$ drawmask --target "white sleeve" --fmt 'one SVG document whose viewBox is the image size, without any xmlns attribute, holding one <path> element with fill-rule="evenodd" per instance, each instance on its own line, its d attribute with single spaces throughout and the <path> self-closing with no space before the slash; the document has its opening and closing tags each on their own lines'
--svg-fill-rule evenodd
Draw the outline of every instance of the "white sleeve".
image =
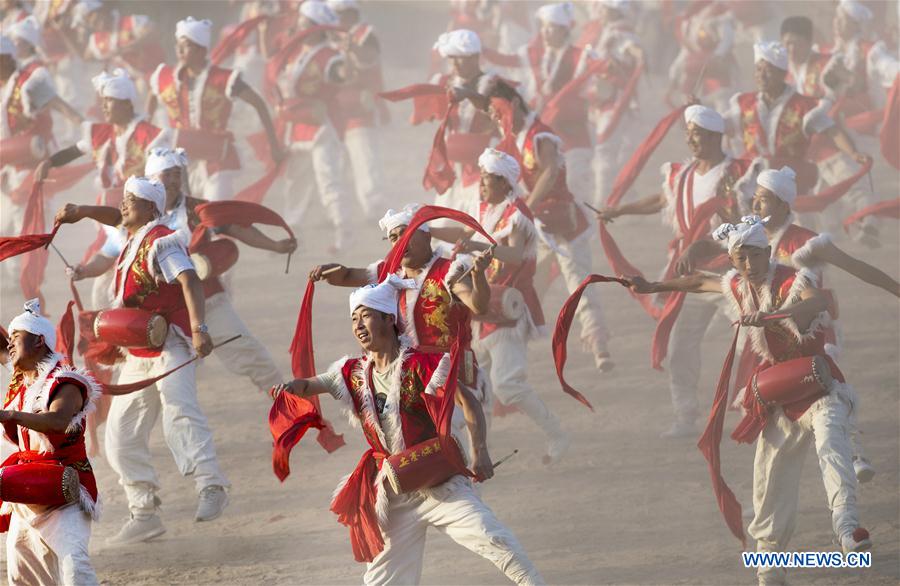
<svg viewBox="0 0 900 586">
<path fill-rule="evenodd" d="M 74 146 L 83 154 L 88 154 L 92 153 L 92 146 L 91 131 L 93 123 L 89 121 L 81 122 L 80 137 Z"/>
<path fill-rule="evenodd" d="M 741 129 L 741 115 L 740 106 L 738 100 L 741 93 L 736 93 L 730 98 L 727 111 L 722 113 L 725 124 L 725 130 L 727 135 L 736 135 Z"/>
<path fill-rule="evenodd" d="M 106 234 L 106 239 L 99 252 L 102 256 L 114 259 L 118 257 L 124 247 L 124 239 L 120 231 L 114 228 L 107 226 L 102 227 Z"/>
<path fill-rule="evenodd" d="M 159 87 L 159 76 L 162 70 L 166 65 L 165 63 L 160 63 L 151 75 L 149 85 L 150 83 L 151 93 L 158 97 L 160 92 Z"/>
<path fill-rule="evenodd" d="M 57 96 L 57 91 L 48 71 L 43 66 L 33 73 L 23 85 L 23 89 L 26 93 L 28 98 L 30 112 L 25 112 L 30 116 L 34 116 L 55 97 Z"/>
<path fill-rule="evenodd" d="M 316 382 L 321 384 L 328 388 L 330 396 L 338 400 L 342 400 L 343 399 L 346 387 L 340 369 L 329 369 L 328 371 L 315 377 Z"/>
<path fill-rule="evenodd" d="M 803 131 L 806 136 L 811 136 L 824 131 L 835 125 L 834 120 L 830 117 L 828 113 L 831 107 L 831 101 L 822 99 L 816 107 L 806 113 L 803 119 Z"/>
<path fill-rule="evenodd" d="M 366 267 L 366 271 L 369 284 L 374 284 L 378 283 L 378 277 L 379 269 L 383 261 L 379 260 L 370 264 Z"/>
<path fill-rule="evenodd" d="M 171 284 L 175 281 L 179 274 L 188 270 L 195 270 L 194 265 L 184 249 L 177 247 L 168 247 L 159 251 L 156 257 L 155 262 L 159 272 L 167 283 Z"/>
<path fill-rule="evenodd" d="M 870 78 L 877 84 L 883 88 L 890 88 L 898 74 L 900 74 L 900 61 L 895 53 L 888 51 L 884 41 L 879 41 L 870 51 L 867 60 L 867 68 Z"/>
</svg>

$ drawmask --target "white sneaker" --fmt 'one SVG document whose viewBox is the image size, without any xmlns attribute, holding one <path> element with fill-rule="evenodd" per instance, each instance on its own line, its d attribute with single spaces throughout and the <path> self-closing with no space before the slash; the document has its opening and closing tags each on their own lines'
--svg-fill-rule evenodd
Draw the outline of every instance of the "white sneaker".
<svg viewBox="0 0 900 586">
<path fill-rule="evenodd" d="M 227 493 L 224 487 L 216 485 L 212 485 L 202 489 L 199 495 L 198 506 L 195 516 L 195 521 L 201 522 L 214 520 L 220 516 L 229 502 Z"/>
<path fill-rule="evenodd" d="M 611 358 L 608 352 L 600 352 L 595 355 L 595 368 L 602 373 L 606 373 L 611 371 L 615 366 L 615 362 Z"/>
<path fill-rule="evenodd" d="M 551 465 L 559 462 L 567 451 L 571 442 L 571 438 L 569 434 L 563 431 L 562 431 L 550 440 L 548 444 L 547 453 L 543 458 L 543 463 L 546 465 Z"/>
<path fill-rule="evenodd" d="M 875 470 L 869 462 L 864 458 L 858 457 L 854 457 L 853 464 L 856 477 L 859 483 L 866 483 L 871 481 L 875 475 Z"/>
<path fill-rule="evenodd" d="M 872 548 L 872 542 L 868 531 L 862 527 L 858 527 L 851 534 L 847 534 L 842 537 L 840 541 L 842 550 L 845 555 L 850 552 L 858 552 L 867 550 Z"/>
<path fill-rule="evenodd" d="M 155 514 L 147 519 L 132 518 L 127 521 L 119 532 L 114 536 L 107 539 L 106 543 L 109 545 L 124 545 L 137 543 L 150 540 L 165 533 L 166 529 L 163 525 L 159 516 Z"/>
<path fill-rule="evenodd" d="M 659 437 L 663 439 L 671 439 L 692 438 L 699 439 L 699 431 L 694 422 L 687 422 L 676 420 L 669 429 L 661 433 Z"/>
</svg>

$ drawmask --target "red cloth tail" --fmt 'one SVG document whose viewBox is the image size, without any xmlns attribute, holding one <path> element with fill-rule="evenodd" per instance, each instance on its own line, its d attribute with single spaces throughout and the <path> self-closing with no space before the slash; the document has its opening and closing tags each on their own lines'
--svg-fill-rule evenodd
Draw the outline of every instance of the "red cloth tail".
<svg viewBox="0 0 900 586">
<path fill-rule="evenodd" d="M 900 170 L 900 74 L 895 79 L 887 98 L 882 125 L 879 138 L 881 152 L 887 162 L 895 168 Z"/>
<path fill-rule="evenodd" d="M 241 23 L 219 41 L 210 53 L 210 60 L 212 64 L 218 65 L 233 55 L 236 50 L 241 46 L 250 34 L 258 28 L 260 24 L 270 18 L 266 15 L 262 15 L 249 19 Z"/>
<path fill-rule="evenodd" d="M 446 133 L 452 113 L 457 108 L 457 104 L 449 104 L 446 110 L 441 123 L 436 131 L 431 152 L 426 167 L 422 182 L 424 189 L 429 190 L 433 189 L 442 196 L 452 186 L 456 179 L 456 174 L 449 158 L 446 141 Z"/>
<path fill-rule="evenodd" d="M 707 461 L 714 492 L 718 505 L 731 532 L 746 547 L 742 516 L 742 507 L 722 475 L 721 469 L 720 448 L 728 402 L 728 390 L 740 327 L 737 325 L 731 346 L 728 353 L 718 382 L 711 412 L 705 429 L 697 445 Z"/>
<path fill-rule="evenodd" d="M 843 225 L 845 232 L 853 224 L 867 217 L 873 216 L 900 219 L 900 199 L 893 199 L 879 202 L 856 212 L 844 220 Z"/>
<path fill-rule="evenodd" d="M 359 562 L 371 562 L 384 548 L 384 540 L 378 522 L 375 506 L 377 499 L 377 493 L 374 483 L 378 470 L 376 460 L 377 454 L 370 448 L 364 453 L 355 469 L 348 478 L 343 488 L 332 501 L 330 508 L 338 517 L 338 521 L 350 529 L 350 540 L 355 559 Z"/>
<path fill-rule="evenodd" d="M 469 477 L 475 476 L 467 468 L 458 451 L 452 444 L 451 426 L 458 380 L 458 368 L 462 345 L 458 338 L 454 343 L 450 353 L 450 370 L 445 385 L 437 389 L 435 395 L 422 394 L 429 415 L 436 426 L 439 442 L 444 454 L 451 462 L 459 473 Z"/>
<path fill-rule="evenodd" d="M 873 159 L 869 158 L 865 165 L 861 166 L 860 170 L 853 175 L 836 184 L 830 186 L 818 193 L 811 195 L 802 195 L 797 197 L 793 205 L 793 210 L 801 212 L 816 212 L 821 211 L 839 199 L 850 190 L 856 182 L 860 180 L 863 176 L 870 172 L 873 164 Z"/>
<path fill-rule="evenodd" d="M 635 93 L 637 84 L 643 72 L 643 65 L 642 63 L 637 67 L 635 67 L 624 88 L 620 93 L 615 105 L 609 122 L 601 135 L 597 136 L 597 144 L 605 143 L 615 130 L 620 122 L 622 116 L 627 109 Z"/>
<path fill-rule="evenodd" d="M 22 259 L 20 270 L 20 286 L 25 299 L 39 298 L 42 307 L 46 307 L 40 289 L 43 282 L 46 268 L 49 258 L 49 252 L 45 249 L 49 243 L 49 239 L 44 248 L 35 249 Z M 43 182 L 34 182 L 25 208 L 21 236 L 43 233 L 45 229 Z"/>
<path fill-rule="evenodd" d="M 545 123 L 554 128 L 557 117 L 568 109 L 574 106 L 573 101 L 580 99 L 579 95 L 587 83 L 590 78 L 609 68 L 609 60 L 596 60 L 587 67 L 583 73 L 567 82 L 546 104 L 541 112 L 541 117 Z"/>
<path fill-rule="evenodd" d="M 410 122 L 414 125 L 439 119 L 449 108 L 449 101 L 446 88 L 440 85 L 432 84 L 414 84 L 397 90 L 383 92 L 376 94 L 381 98 L 389 101 L 396 102 L 409 99 L 413 99 L 413 111 Z"/>
<path fill-rule="evenodd" d="M 72 187 L 96 168 L 94 162 L 88 162 L 83 164 L 51 168 L 48 177 L 52 182 L 47 181 L 42 188 L 44 197 L 49 198 Z M 15 203 L 20 204 L 26 200 L 34 186 L 34 174 L 32 172 L 20 186 L 11 192 L 10 199 Z"/>
<path fill-rule="evenodd" d="M 278 213 L 258 203 L 238 200 L 228 200 L 202 203 L 196 206 L 195 211 L 199 217 L 200 222 L 193 232 L 190 247 L 195 247 L 200 241 L 206 228 L 215 228 L 235 224 L 248 227 L 254 224 L 262 224 L 284 228 L 291 238 L 295 237 L 290 227 Z"/>
<path fill-rule="evenodd" d="M 379 270 L 378 281 L 382 281 L 389 275 L 394 273 L 398 270 L 409 241 L 420 226 L 430 221 L 443 218 L 447 218 L 463 224 L 481 234 L 492 244 L 497 243 L 485 230 L 476 219 L 461 211 L 440 206 L 426 205 L 418 209 L 401 237 L 390 250 Z"/>
<path fill-rule="evenodd" d="M 70 364 L 74 364 L 73 359 L 73 353 L 75 345 L 75 322 L 73 312 L 73 306 L 77 303 L 73 300 L 69 301 L 65 310 L 61 317 L 56 329 L 57 333 L 57 338 L 56 351 L 62 353 Z"/>
<path fill-rule="evenodd" d="M 628 288 L 629 284 L 625 279 L 593 274 L 585 278 L 579 286 L 569 297 L 563 305 L 558 316 L 551 343 L 557 375 L 564 392 L 570 395 L 593 411 L 592 405 L 582 394 L 566 382 L 563 372 L 567 358 L 567 341 L 576 310 L 585 289 L 593 283 L 602 282 L 616 282 Z"/>
</svg>

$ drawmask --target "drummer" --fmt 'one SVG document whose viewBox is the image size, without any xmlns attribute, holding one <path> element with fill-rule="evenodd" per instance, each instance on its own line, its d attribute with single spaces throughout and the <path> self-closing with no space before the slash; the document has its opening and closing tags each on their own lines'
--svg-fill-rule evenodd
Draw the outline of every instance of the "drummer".
<svg viewBox="0 0 900 586">
<path fill-rule="evenodd" d="M 218 347 L 214 351 L 228 371 L 240 376 L 247 376 L 261 392 L 266 393 L 274 385 L 281 381 L 282 377 L 270 353 L 250 331 L 236 311 L 218 275 L 211 275 L 202 280 L 206 309 L 206 317 L 214 345 L 240 333 L 240 338 L 226 345 Z M 149 152 L 144 170 L 147 177 L 161 181 L 166 188 L 166 210 L 159 222 L 177 233 L 185 247 L 189 245 L 197 220 L 194 208 L 204 201 L 186 195 L 183 190 L 187 182 L 188 159 L 183 150 L 158 147 Z M 230 237 L 252 247 L 288 255 L 297 249 L 297 241 L 292 238 L 277 240 L 271 239 L 254 226 L 227 225 L 216 230 L 219 234 Z M 66 271 L 75 280 L 98 277 L 113 266 L 124 245 L 123 237 L 108 239 L 102 248 L 87 263 L 76 265 Z M 58 223 L 72 223 L 88 218 L 113 226 L 118 225 L 123 217 L 117 208 L 68 204 L 55 215 Z"/>
<path fill-rule="evenodd" d="M 545 464 L 552 464 L 560 460 L 570 444 L 570 436 L 563 429 L 557 416 L 550 411 L 527 380 L 527 342 L 539 334 L 544 325 L 544 318 L 533 282 L 536 269 L 536 247 L 538 236 L 531 211 L 516 192 L 521 169 L 515 158 L 501 151 L 489 148 L 479 156 L 480 178 L 480 200 L 470 202 L 468 211 L 497 242 L 486 277 L 492 288 L 491 297 L 502 294 L 504 288 L 515 288 L 524 298 L 525 311 L 515 321 L 492 312 L 475 320 L 473 327 L 473 349 L 480 365 L 489 372 L 493 394 L 503 405 L 518 408 L 534 421 L 548 437 L 547 451 L 543 459 Z M 473 234 L 458 228 L 432 228 L 433 236 L 451 242 L 457 242 L 463 252 L 474 254 L 491 248 L 489 242 L 479 234 Z"/>
<path fill-rule="evenodd" d="M 339 359 L 326 373 L 313 378 L 297 379 L 273 388 L 275 397 L 284 391 L 304 398 L 328 393 L 343 404 L 362 428 L 370 447 L 352 475 L 338 489 L 330 507 L 349 528 L 355 560 L 368 563 L 363 580 L 365 584 L 420 584 L 427 527 L 436 527 L 459 544 L 491 561 L 515 584 L 540 584 L 545 583 L 510 530 L 504 526 L 481 500 L 469 479 L 459 474 L 426 490 L 397 494 L 386 481 L 383 459 L 434 438 L 438 433 L 421 397 L 446 384 L 450 366 L 448 354 L 427 353 L 409 347 L 402 337 L 397 311 L 399 290 L 415 285 L 392 274 L 385 282 L 356 289 L 350 296 L 351 328 L 364 353 L 361 358 Z M 493 477 L 493 467 L 485 441 L 485 421 L 480 405 L 463 385 L 456 388 L 455 401 L 464 413 L 475 454 L 468 466 L 478 481 Z"/>
<path fill-rule="evenodd" d="M 799 501 L 800 471 L 811 443 L 815 446 L 831 513 L 833 531 L 845 553 L 869 549 L 872 545 L 867 531 L 859 525 L 856 498 L 857 488 L 849 431 L 856 393 L 844 380 L 834 361 L 827 357 L 834 379 L 822 395 L 786 403 L 766 413 L 766 407 L 757 408 L 755 394 L 744 391 L 741 400 L 747 414 L 732 436 L 735 440 L 748 443 L 756 439 L 753 483 L 755 516 L 747 531 L 757 542 L 757 551 L 785 551 L 795 525 Z M 751 221 L 736 225 L 724 224 L 713 234 L 717 240 L 727 240 L 728 253 L 734 268 L 721 279 L 699 273 L 662 282 L 648 282 L 638 277 L 630 278 L 632 291 L 645 294 L 672 291 L 693 293 L 720 292 L 725 296 L 742 325 L 748 328 L 751 345 L 763 363 L 757 373 L 769 369 L 777 369 L 789 360 L 801 356 L 826 356 L 824 329 L 830 321 L 827 298 L 818 287 L 817 275 L 807 269 L 796 270 L 770 261 L 770 247 L 763 224 Z M 786 577 L 784 568 L 760 568 L 758 572 L 760 583 L 783 584 Z"/>
<path fill-rule="evenodd" d="M 79 493 L 62 506 L 30 505 L 13 502 L 3 503 L 12 510 L 0 516 L 0 530 L 7 532 L 7 579 L 9 584 L 69 584 L 90 585 L 99 584 L 88 554 L 92 520 L 97 520 L 99 512 L 96 482 L 85 449 L 85 419 L 100 394 L 100 387 L 89 372 L 64 365 L 64 356 L 53 351 L 56 346 L 55 325 L 42 316 L 38 299 L 25 303 L 25 312 L 13 319 L 9 326 L 8 354 L 13 368 L 13 375 L 0 415 L 6 438 L 21 450 L 6 459 L 2 470 L 4 495 L 14 492 L 14 482 L 20 476 L 29 483 L 32 494 L 43 484 L 35 474 L 47 474 L 46 470 L 26 470 L 30 463 L 59 464 L 77 472 Z"/>
<path fill-rule="evenodd" d="M 161 411 L 164 419 L 163 432 L 181 475 L 193 477 L 200 498 L 194 521 L 210 521 L 220 516 L 228 502 L 226 490 L 229 484 L 218 464 L 211 430 L 197 400 L 196 363 L 191 363 L 141 391 L 114 397 L 107 420 L 105 442 L 110 465 L 119 476 L 128 502 L 131 518 L 108 543 L 117 545 L 145 541 L 163 534 L 166 530 L 159 516 L 159 482 L 153 466 L 149 446 L 150 433 Z M 180 237 L 159 220 L 165 211 L 166 191 L 161 183 L 141 177 L 131 177 L 126 181 L 121 209 L 122 224 L 128 233 L 128 239 L 116 263 L 114 307 L 133 307 L 164 316 L 169 324 L 168 334 L 161 348 L 128 348 L 118 380 L 119 384 L 130 383 L 156 376 L 190 360 L 193 354 L 208 355 L 213 347 L 205 320 L 205 306 L 202 286 Z"/>
</svg>

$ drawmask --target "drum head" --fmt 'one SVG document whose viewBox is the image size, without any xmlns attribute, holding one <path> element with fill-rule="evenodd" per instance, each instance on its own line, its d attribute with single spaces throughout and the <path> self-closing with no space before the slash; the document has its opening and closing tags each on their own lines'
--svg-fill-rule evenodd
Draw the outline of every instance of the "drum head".
<svg viewBox="0 0 900 586">
<path fill-rule="evenodd" d="M 149 344 L 151 348 L 160 348 L 164 343 L 167 335 L 168 325 L 165 318 L 159 315 L 154 315 L 149 322 L 147 336 Z"/>
<path fill-rule="evenodd" d="M 525 311 L 525 302 L 522 293 L 517 289 L 513 287 L 508 287 L 504 292 L 502 300 L 502 311 L 504 317 L 512 321 L 517 320 L 522 317 Z"/>
</svg>

